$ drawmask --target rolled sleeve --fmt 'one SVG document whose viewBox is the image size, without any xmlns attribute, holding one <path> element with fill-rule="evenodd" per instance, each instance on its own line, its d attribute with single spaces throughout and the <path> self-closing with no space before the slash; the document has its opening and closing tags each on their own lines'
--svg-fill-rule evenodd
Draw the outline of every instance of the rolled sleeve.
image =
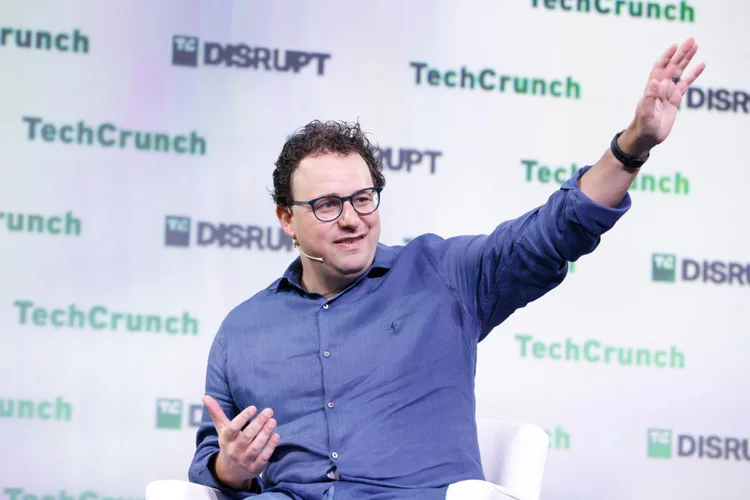
<svg viewBox="0 0 750 500">
<path fill-rule="evenodd" d="M 592 200 L 579 188 L 578 183 L 582 175 L 593 167 L 589 165 L 577 171 L 575 175 L 566 181 L 561 187 L 561 191 L 569 191 L 569 202 L 565 207 L 564 218 L 585 228 L 594 235 L 600 236 L 613 227 L 616 223 L 631 207 L 631 198 L 628 192 L 616 207 L 609 207 L 598 203 Z"/>
</svg>

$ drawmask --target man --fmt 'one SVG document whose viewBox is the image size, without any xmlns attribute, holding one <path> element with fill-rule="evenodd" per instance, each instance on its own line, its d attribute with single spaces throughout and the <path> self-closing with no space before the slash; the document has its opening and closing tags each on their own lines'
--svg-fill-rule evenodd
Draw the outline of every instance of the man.
<svg viewBox="0 0 750 500">
<path fill-rule="evenodd" d="M 435 235 L 422 235 L 405 246 L 391 247 L 380 244 L 379 201 L 385 181 L 364 135 L 356 125 L 312 122 L 283 146 L 273 176 L 278 219 L 301 253 L 279 280 L 232 310 L 223 321 L 210 350 L 206 382 L 205 411 L 197 436 L 197 449 L 188 473 L 191 481 L 218 488 L 234 497 L 255 495 L 267 499 L 445 499 L 449 484 L 470 479 L 483 479 L 475 423 L 474 376 L 478 342 L 515 311 L 561 284 L 569 262 L 596 249 L 601 237 L 630 207 L 628 189 L 652 148 L 664 141 L 671 131 L 682 95 L 706 67 L 702 63 L 689 73 L 684 73 L 698 47 L 691 37 L 679 47 L 673 45 L 656 61 L 631 125 L 614 137 L 609 149 L 596 164 L 581 169 L 540 207 L 500 225 L 489 235 L 443 239 Z"/>
</svg>

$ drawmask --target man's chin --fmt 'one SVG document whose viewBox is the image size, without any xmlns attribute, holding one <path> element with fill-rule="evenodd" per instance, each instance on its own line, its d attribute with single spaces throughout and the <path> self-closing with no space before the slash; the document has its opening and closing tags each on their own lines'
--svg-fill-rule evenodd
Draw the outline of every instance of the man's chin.
<svg viewBox="0 0 750 500">
<path fill-rule="evenodd" d="M 356 278 L 367 269 L 363 266 L 339 265 L 341 266 L 334 266 L 335 270 L 341 275 L 345 277 L 349 277 Z"/>
<path fill-rule="evenodd" d="M 331 263 L 332 267 L 339 273 L 344 276 L 351 277 L 355 277 L 367 270 L 367 261 L 361 255 L 357 255 L 356 258 L 347 258 L 337 259 L 336 261 Z"/>
</svg>

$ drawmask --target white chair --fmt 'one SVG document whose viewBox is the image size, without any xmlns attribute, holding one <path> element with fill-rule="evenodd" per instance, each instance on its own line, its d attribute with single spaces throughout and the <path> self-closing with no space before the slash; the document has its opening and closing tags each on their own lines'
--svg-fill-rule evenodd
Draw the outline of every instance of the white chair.
<svg viewBox="0 0 750 500">
<path fill-rule="evenodd" d="M 478 436 L 482 465 L 486 481 L 472 480 L 463 481 L 450 485 L 445 500 L 539 500 L 542 480 L 549 444 L 549 437 L 541 428 L 529 423 L 504 421 L 485 419 L 478 419 Z M 186 481 L 176 480 L 158 480 L 149 483 L 146 488 L 145 500 L 226 500 L 225 496 L 218 490 Z"/>
</svg>

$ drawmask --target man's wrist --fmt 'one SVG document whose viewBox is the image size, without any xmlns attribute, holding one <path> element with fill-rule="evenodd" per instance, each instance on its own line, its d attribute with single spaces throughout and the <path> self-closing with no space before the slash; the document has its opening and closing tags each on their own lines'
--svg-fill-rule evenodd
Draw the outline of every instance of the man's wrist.
<svg viewBox="0 0 750 500">
<path fill-rule="evenodd" d="M 211 456 L 208 463 L 209 469 L 220 484 L 227 487 L 242 491 L 252 491 L 255 485 L 253 484 L 254 478 L 237 480 L 238 479 L 233 479 L 226 463 L 224 459 L 224 455 L 220 451 Z"/>
<path fill-rule="evenodd" d="M 631 123 L 623 132 L 617 140 L 617 144 L 621 151 L 631 156 L 641 157 L 649 153 L 653 145 L 643 138 L 639 138 L 635 129 L 635 125 Z"/>
</svg>

